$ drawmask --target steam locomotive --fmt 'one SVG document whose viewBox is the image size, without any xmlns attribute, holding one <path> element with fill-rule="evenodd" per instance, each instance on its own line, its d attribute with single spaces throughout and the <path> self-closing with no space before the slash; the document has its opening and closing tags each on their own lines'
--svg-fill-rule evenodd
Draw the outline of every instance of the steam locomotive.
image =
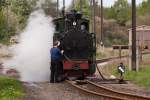
<svg viewBox="0 0 150 100">
<path fill-rule="evenodd" d="M 60 41 L 60 49 L 63 50 L 64 50 L 64 57 L 62 58 L 63 74 L 68 77 L 86 77 L 94 74 L 96 69 L 95 64 L 95 59 L 96 61 L 95 55 L 96 57 L 96 41 L 95 34 L 93 33 L 89 33 L 89 20 L 83 17 L 82 13 L 75 11 L 77 10 L 73 10 L 63 15 L 62 17 L 56 18 L 53 21 L 55 25 L 55 31 L 53 39 L 55 41 Z"/>
</svg>

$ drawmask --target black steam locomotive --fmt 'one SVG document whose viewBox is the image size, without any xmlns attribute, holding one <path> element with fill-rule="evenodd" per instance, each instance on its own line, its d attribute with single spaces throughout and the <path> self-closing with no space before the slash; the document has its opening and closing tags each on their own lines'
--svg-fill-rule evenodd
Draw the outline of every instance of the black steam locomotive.
<svg viewBox="0 0 150 100">
<path fill-rule="evenodd" d="M 54 19 L 53 23 L 54 22 L 56 29 L 54 36 L 54 41 L 60 41 L 60 49 L 64 50 L 64 57 L 62 58 L 63 72 L 64 75 L 70 77 L 70 76 L 80 77 L 80 76 L 85 77 L 94 74 L 96 69 L 95 63 L 96 57 L 95 59 L 96 53 L 96 41 L 95 34 L 93 33 L 89 33 L 89 20 L 83 17 L 81 13 L 76 11 L 77 10 L 72 10 L 72 11 L 65 14 L 64 15 L 64 16 Z"/>
</svg>

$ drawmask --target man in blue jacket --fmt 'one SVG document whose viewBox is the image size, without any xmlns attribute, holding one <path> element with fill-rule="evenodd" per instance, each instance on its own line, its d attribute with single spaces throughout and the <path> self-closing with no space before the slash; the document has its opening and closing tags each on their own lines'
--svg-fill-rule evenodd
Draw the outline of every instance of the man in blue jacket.
<svg viewBox="0 0 150 100">
<path fill-rule="evenodd" d="M 50 51 L 51 57 L 51 69 L 50 67 L 51 71 L 51 75 L 50 80 L 51 83 L 58 82 L 59 82 L 58 77 L 59 77 L 59 73 L 61 69 L 60 68 L 61 54 L 61 52 L 59 48 L 58 47 L 60 43 L 61 42 L 57 41 L 53 43 L 53 49 L 52 47 Z"/>
</svg>

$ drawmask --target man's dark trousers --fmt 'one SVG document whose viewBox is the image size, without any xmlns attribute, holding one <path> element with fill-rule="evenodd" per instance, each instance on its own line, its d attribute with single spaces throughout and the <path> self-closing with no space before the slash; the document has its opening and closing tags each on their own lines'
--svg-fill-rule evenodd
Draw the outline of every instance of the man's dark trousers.
<svg viewBox="0 0 150 100">
<path fill-rule="evenodd" d="M 51 83 L 58 82 L 59 72 L 59 65 L 60 67 L 59 62 L 58 60 L 54 60 L 56 61 L 51 61 L 51 74 L 50 81 Z"/>
</svg>

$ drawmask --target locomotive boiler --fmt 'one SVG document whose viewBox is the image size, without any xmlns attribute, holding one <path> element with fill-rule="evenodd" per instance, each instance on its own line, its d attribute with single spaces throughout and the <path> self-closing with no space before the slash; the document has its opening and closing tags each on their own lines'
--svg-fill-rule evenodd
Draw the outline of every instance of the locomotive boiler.
<svg viewBox="0 0 150 100">
<path fill-rule="evenodd" d="M 75 11 L 77 10 L 72 10 L 72 11 L 65 14 L 61 17 L 54 19 L 53 21 L 55 25 L 55 31 L 53 40 L 56 41 L 60 41 L 60 49 L 63 50 L 64 50 L 64 54 L 62 58 L 63 74 L 68 77 L 84 77 L 89 76 L 94 74 L 96 69 L 95 63 L 96 59 L 96 47 L 95 34 L 89 32 L 89 20 L 83 17 L 82 13 Z"/>
</svg>

